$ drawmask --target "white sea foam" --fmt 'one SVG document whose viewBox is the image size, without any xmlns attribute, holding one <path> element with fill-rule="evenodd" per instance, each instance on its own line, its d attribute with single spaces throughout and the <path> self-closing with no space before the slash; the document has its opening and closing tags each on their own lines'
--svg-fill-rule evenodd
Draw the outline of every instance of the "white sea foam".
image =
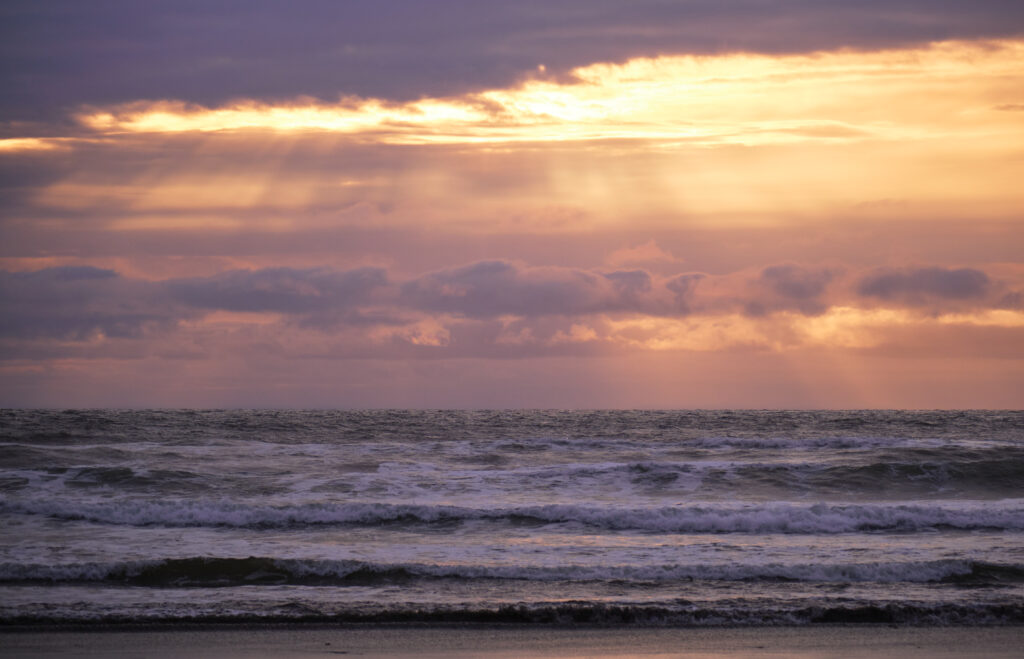
<svg viewBox="0 0 1024 659">
<path fill-rule="evenodd" d="M 500 606 L 521 607 L 509 620 L 621 622 L 671 619 L 673 624 L 761 624 L 858 621 L 969 624 L 1024 621 L 1024 451 L 1020 413 L 958 412 L 184 412 L 0 412 L 5 425 L 0 455 L 0 619 L 138 619 L 189 616 L 361 615 L 365 610 L 402 620 L 440 620 L 457 607 L 485 621 Z M 612 601 L 626 613 L 601 609 Z"/>
</svg>

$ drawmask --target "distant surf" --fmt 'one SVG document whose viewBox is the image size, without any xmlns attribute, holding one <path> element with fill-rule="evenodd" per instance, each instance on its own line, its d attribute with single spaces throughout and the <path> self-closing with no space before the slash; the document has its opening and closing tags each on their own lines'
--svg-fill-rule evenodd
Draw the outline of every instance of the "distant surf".
<svg viewBox="0 0 1024 659">
<path fill-rule="evenodd" d="M 1017 412 L 851 412 L 523 411 L 504 412 L 51 411 L 0 411 L 0 623 L 289 620 L 426 622 L 478 621 L 618 625 L 756 625 L 871 622 L 943 625 L 1024 624 L 1024 414 Z"/>
</svg>

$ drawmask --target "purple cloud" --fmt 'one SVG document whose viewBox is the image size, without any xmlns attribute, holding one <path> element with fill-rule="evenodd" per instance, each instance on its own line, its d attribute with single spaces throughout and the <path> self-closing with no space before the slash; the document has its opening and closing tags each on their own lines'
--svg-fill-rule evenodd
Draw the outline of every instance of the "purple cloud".
<svg viewBox="0 0 1024 659">
<path fill-rule="evenodd" d="M 9 0 L 0 6 L 0 61 L 4 61 L 2 116 L 30 121 L 80 103 L 105 104 L 166 97 L 213 105 L 240 97 L 289 98 L 306 95 L 332 101 L 342 94 L 399 99 L 446 95 L 511 84 L 543 63 L 554 76 L 593 62 L 677 53 L 713 53 L 726 51 L 805 52 L 842 47 L 871 48 L 947 39 L 1010 36 L 1024 30 L 1024 4 L 999 0 L 976 0 L 970 3 L 938 3 L 921 0 L 804 1 L 799 0 L 716 2 L 706 0 L 667 2 L 660 0 L 577 0 L 555 3 L 527 0 L 510 3 L 483 3 L 460 0 L 388 0 L 374 3 L 307 0 L 292 6 L 266 0 L 187 2 L 163 0 L 84 3 L 73 0 Z"/>
<path fill-rule="evenodd" d="M 27 272 L 0 272 L 0 336 L 22 339 L 45 338 L 85 341 L 99 333 L 111 338 L 140 338 L 149 331 L 170 329 L 181 320 L 198 317 L 209 311 L 274 312 L 295 316 L 305 325 L 325 328 L 340 322 L 381 324 L 395 321 L 380 315 L 359 319 L 358 306 L 368 302 L 374 293 L 387 285 L 386 273 L 380 268 L 362 268 L 340 272 L 325 268 L 311 269 L 275 268 L 230 271 L 210 277 L 184 278 L 153 282 L 128 279 L 111 270 L 82 266 L 70 266 Z"/>
<path fill-rule="evenodd" d="M 632 270 L 630 271 L 617 271 L 604 274 L 605 278 L 612 282 L 615 289 L 624 295 L 633 295 L 645 293 L 651 290 L 651 277 L 646 271 L 640 270 Z"/>
<path fill-rule="evenodd" d="M 666 288 L 673 294 L 674 300 L 674 308 L 677 312 L 682 314 L 689 313 L 696 288 L 699 282 L 708 276 L 701 273 L 689 273 L 676 276 L 668 280 L 665 284 Z"/>
<path fill-rule="evenodd" d="M 0 336 L 18 339 L 52 339 L 84 341 L 98 334 L 113 338 L 141 338 L 147 329 L 172 327 L 183 314 L 168 306 L 158 285 L 123 279 L 114 271 L 86 266 L 72 266 L 51 268 L 33 272 L 0 272 Z"/>
<path fill-rule="evenodd" d="M 306 269 L 284 268 L 269 268 L 260 270 L 238 270 L 222 273 L 212 277 L 169 280 L 166 285 L 170 295 L 189 307 L 248 312 L 276 312 L 298 314 L 344 309 L 368 300 L 375 290 L 387 285 L 387 275 L 382 268 L 362 268 L 341 272 L 323 268 Z"/>
<path fill-rule="evenodd" d="M 819 297 L 824 292 L 827 285 L 833 278 L 833 272 L 826 269 L 810 269 L 791 264 L 785 264 L 766 267 L 761 274 L 759 279 L 777 294 L 783 297 L 798 300 L 805 300 Z"/>
<path fill-rule="evenodd" d="M 421 310 L 454 313 L 471 317 L 490 317 L 508 314 L 529 316 L 604 312 L 636 307 L 635 297 L 643 287 L 643 275 L 632 273 L 614 273 L 604 276 L 580 269 L 555 267 L 537 268 L 521 267 L 507 261 L 493 260 L 427 274 L 402 285 L 402 299 L 410 306 Z"/>
<path fill-rule="evenodd" d="M 764 316 L 784 310 L 810 315 L 823 313 L 836 298 L 829 290 L 838 275 L 835 269 L 787 264 L 768 266 L 756 276 L 685 273 L 665 280 L 642 270 L 604 272 L 564 267 L 532 267 L 510 261 L 488 260 L 395 281 L 383 268 L 329 269 L 272 268 L 228 271 L 212 276 L 146 281 L 122 276 L 112 270 L 85 266 L 58 267 L 32 272 L 0 272 L 0 332 L 4 356 L 79 354 L 113 349 L 111 342 L 93 342 L 95 338 L 139 340 L 125 343 L 134 355 L 157 347 L 140 340 L 164 342 L 160 350 L 201 351 L 211 333 L 234 331 L 215 324 L 196 323 L 212 311 L 280 313 L 282 322 L 251 326 L 246 340 L 285 345 L 291 332 L 307 330 L 311 354 L 379 357 L 461 355 L 517 357 L 532 354 L 597 354 L 608 347 L 616 315 L 633 314 L 668 317 L 697 313 L 712 316 L 743 310 L 748 316 Z M 930 268 L 875 271 L 855 281 L 859 294 L 915 307 L 934 300 L 981 301 L 996 307 L 1020 307 L 1020 295 L 1005 292 L 981 270 Z M 638 341 L 646 329 L 630 330 Z"/>
<path fill-rule="evenodd" d="M 759 290 L 743 306 L 747 315 L 760 316 L 773 311 L 794 310 L 806 315 L 816 315 L 824 312 L 830 305 L 821 299 L 828 285 L 837 274 L 831 269 L 808 267 L 792 264 L 781 264 L 767 267 L 762 270 L 756 282 Z"/>
<path fill-rule="evenodd" d="M 891 269 L 878 270 L 862 278 L 858 284 L 857 291 L 860 295 L 890 301 L 901 301 L 905 303 L 918 305 L 927 303 L 932 300 L 979 300 L 988 294 L 991 282 L 988 276 L 982 271 L 970 268 L 951 269 L 935 267 L 920 268 L 895 270 Z"/>
</svg>

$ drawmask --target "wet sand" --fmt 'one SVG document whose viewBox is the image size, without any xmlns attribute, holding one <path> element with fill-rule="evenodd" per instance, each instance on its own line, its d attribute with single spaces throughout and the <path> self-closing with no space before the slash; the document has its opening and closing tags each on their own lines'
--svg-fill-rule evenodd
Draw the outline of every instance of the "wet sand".
<svg viewBox="0 0 1024 659">
<path fill-rule="evenodd" d="M 295 625 L 266 626 L 223 626 L 132 629 L 113 627 L 83 631 L 67 631 L 40 627 L 0 632 L 0 656 L 5 657 L 340 657 L 573 657 L 825 657 L 846 658 L 898 656 L 902 659 L 942 657 L 1019 657 L 1024 655 L 1024 627 L 919 628 L 866 625 L 779 628 L 589 629 L 522 626 L 504 627 L 339 627 Z"/>
</svg>

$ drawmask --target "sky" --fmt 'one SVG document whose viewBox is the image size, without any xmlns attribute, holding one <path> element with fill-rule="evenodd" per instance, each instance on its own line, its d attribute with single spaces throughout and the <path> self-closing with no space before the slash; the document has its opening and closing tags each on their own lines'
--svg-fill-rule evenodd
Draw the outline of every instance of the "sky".
<svg viewBox="0 0 1024 659">
<path fill-rule="evenodd" d="M 1016 0 L 541 1 L 152 1 L 6 0 L 0 11 L 0 407 L 552 408 L 1024 408 L 1024 4 Z"/>
</svg>

